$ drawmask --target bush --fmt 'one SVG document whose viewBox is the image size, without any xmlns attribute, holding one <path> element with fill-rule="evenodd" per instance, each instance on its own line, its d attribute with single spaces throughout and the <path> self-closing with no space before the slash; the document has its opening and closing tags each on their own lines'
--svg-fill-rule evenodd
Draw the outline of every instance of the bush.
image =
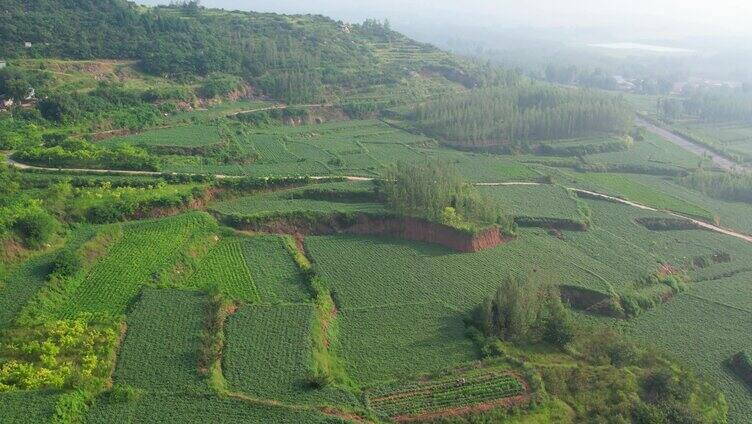
<svg viewBox="0 0 752 424">
<path fill-rule="evenodd" d="M 44 244 L 48 243 L 55 234 L 59 228 L 59 222 L 49 214 L 42 210 L 31 210 L 21 216 L 14 222 L 13 227 L 16 232 L 22 239 L 28 247 L 35 248 L 39 248 Z"/>
<path fill-rule="evenodd" d="M 52 266 L 51 274 L 65 278 L 74 276 L 82 270 L 83 266 L 83 261 L 80 255 L 76 251 L 68 249 L 63 249 L 56 257 L 53 261 Z"/>
</svg>

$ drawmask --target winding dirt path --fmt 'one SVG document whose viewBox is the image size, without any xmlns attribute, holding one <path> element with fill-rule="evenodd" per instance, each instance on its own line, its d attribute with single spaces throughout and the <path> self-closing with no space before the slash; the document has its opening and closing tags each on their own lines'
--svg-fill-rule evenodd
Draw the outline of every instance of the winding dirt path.
<svg viewBox="0 0 752 424">
<path fill-rule="evenodd" d="M 659 209 L 618 197 L 577 188 L 565 187 L 569 190 L 579 193 L 645 210 L 665 213 L 690 222 L 704 229 L 740 239 L 752 244 L 752 236 L 737 232 L 733 230 L 691 218 L 666 210 Z M 194 176 L 203 174 L 179 173 L 171 173 L 148 171 L 138 171 L 95 169 L 61 168 L 42 167 L 24 164 L 15 161 L 10 158 L 11 152 L 6 152 L 6 163 L 10 166 L 20 169 L 31 170 L 40 170 L 52 172 L 74 172 L 94 174 L 105 174 L 139 176 L 184 175 Z M 511 181 L 513 182 L 483 182 L 474 185 L 483 187 L 506 186 L 535 186 L 544 184 L 533 182 Z M 311 180 L 323 180 L 331 178 L 343 178 L 351 182 L 374 181 L 373 177 L 351 176 L 332 176 L 311 176 Z M 222 179 L 242 178 L 245 176 L 214 174 L 213 178 Z"/>
</svg>

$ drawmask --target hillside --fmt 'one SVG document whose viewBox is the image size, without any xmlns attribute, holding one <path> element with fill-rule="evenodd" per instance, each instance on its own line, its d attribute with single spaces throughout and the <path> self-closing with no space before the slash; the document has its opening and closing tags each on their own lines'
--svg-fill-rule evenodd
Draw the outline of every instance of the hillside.
<svg viewBox="0 0 752 424">
<path fill-rule="evenodd" d="M 746 423 L 752 400 L 741 364 L 750 346 L 752 225 L 750 176 L 713 168 L 712 162 L 633 124 L 634 110 L 622 95 L 533 81 L 512 71 L 459 57 L 414 41 L 375 21 L 347 25 L 322 16 L 281 15 L 206 9 L 194 3 L 150 8 L 123 1 L 8 1 L 0 15 L 0 94 L 5 102 L 0 110 L 0 423 L 354 422 L 645 423 Z"/>
</svg>

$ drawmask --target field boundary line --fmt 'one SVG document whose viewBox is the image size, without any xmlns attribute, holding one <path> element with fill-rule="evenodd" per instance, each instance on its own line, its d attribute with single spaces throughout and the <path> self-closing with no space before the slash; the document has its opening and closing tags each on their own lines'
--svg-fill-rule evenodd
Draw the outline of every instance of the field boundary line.
<svg viewBox="0 0 752 424">
<path fill-rule="evenodd" d="M 685 294 L 690 297 L 695 299 L 731 309 L 741 312 L 752 314 L 752 310 L 747 309 L 731 305 L 718 301 L 710 299 L 694 294 L 690 292 L 686 292 Z"/>
</svg>

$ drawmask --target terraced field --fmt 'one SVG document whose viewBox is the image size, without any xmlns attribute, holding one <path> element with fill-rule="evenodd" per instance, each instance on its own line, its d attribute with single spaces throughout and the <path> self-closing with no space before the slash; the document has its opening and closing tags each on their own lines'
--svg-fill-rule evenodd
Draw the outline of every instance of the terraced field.
<svg viewBox="0 0 752 424">
<path fill-rule="evenodd" d="M 370 385 L 383 381 L 390 381 L 394 379 L 407 379 L 417 374 L 425 374 L 441 370 L 454 365 L 478 359 L 477 349 L 471 340 L 465 337 L 465 326 L 461 314 L 437 302 L 424 304 L 403 302 L 378 307 L 362 308 L 344 308 L 341 313 L 341 353 L 346 362 L 348 373 L 359 384 Z"/>
<path fill-rule="evenodd" d="M 114 378 L 116 383 L 127 385 L 153 393 L 164 392 L 201 392 L 207 390 L 197 371 L 197 356 L 204 319 L 205 297 L 200 294 L 177 290 L 145 288 L 126 321 L 128 328 L 127 333 L 118 357 Z M 160 343 L 153 342 L 160 339 Z"/>
<path fill-rule="evenodd" d="M 449 411 L 464 408 L 471 409 L 488 402 L 499 403 L 505 399 L 512 404 L 516 404 L 511 398 L 525 394 L 525 388 L 516 377 L 508 373 L 487 371 L 479 375 L 470 375 L 464 376 L 460 374 L 426 381 L 406 382 L 378 387 L 367 392 L 369 405 L 380 414 L 387 417 L 414 417 L 429 416 L 433 413 Z"/>
<path fill-rule="evenodd" d="M 311 329 L 314 311 L 312 305 L 292 305 L 264 306 L 258 305 L 244 306 L 228 319 L 225 332 L 227 343 L 223 358 L 223 371 L 231 390 L 257 398 L 274 399 L 291 403 L 336 404 L 354 405 L 358 402 L 352 395 L 332 387 L 320 389 L 313 388 L 307 380 L 312 352 L 312 340 Z"/>
<path fill-rule="evenodd" d="M 564 220 L 575 222 L 582 222 L 586 220 L 585 212 L 581 209 L 575 196 L 562 187 L 551 185 L 528 186 L 522 185 L 511 186 L 479 187 L 480 192 L 494 203 L 500 210 L 517 218 Z"/>
<path fill-rule="evenodd" d="M 127 144 L 146 147 L 202 147 L 216 145 L 221 142 L 219 131 L 217 125 L 205 124 L 193 124 L 195 125 L 179 126 L 168 128 L 151 130 L 140 134 L 113 138 L 101 144 L 110 145 Z"/>
<path fill-rule="evenodd" d="M 284 244 L 283 239 L 279 236 L 272 235 L 268 236 L 257 236 L 245 240 L 242 247 L 244 256 L 254 282 L 264 303 L 301 303 L 310 299 L 310 293 L 304 278 Z"/>
<path fill-rule="evenodd" d="M 108 254 L 96 262 L 80 284 L 67 288 L 66 300 L 59 305 L 56 310 L 46 311 L 48 316 L 71 317 L 86 312 L 117 316 L 125 312 L 128 305 L 138 294 L 141 287 L 149 283 L 155 283 L 168 276 L 179 259 L 197 244 L 204 243 L 216 228 L 216 222 L 206 214 L 198 213 L 191 213 L 161 220 L 147 221 L 124 225 L 122 239 L 112 246 Z"/>
<path fill-rule="evenodd" d="M 224 237 L 195 265 L 196 271 L 189 276 L 184 284 L 189 287 L 209 291 L 216 288 L 223 294 L 230 298 L 255 303 L 260 301 L 260 293 L 255 284 L 243 253 L 245 241 L 243 238 L 229 237 Z"/>
</svg>

